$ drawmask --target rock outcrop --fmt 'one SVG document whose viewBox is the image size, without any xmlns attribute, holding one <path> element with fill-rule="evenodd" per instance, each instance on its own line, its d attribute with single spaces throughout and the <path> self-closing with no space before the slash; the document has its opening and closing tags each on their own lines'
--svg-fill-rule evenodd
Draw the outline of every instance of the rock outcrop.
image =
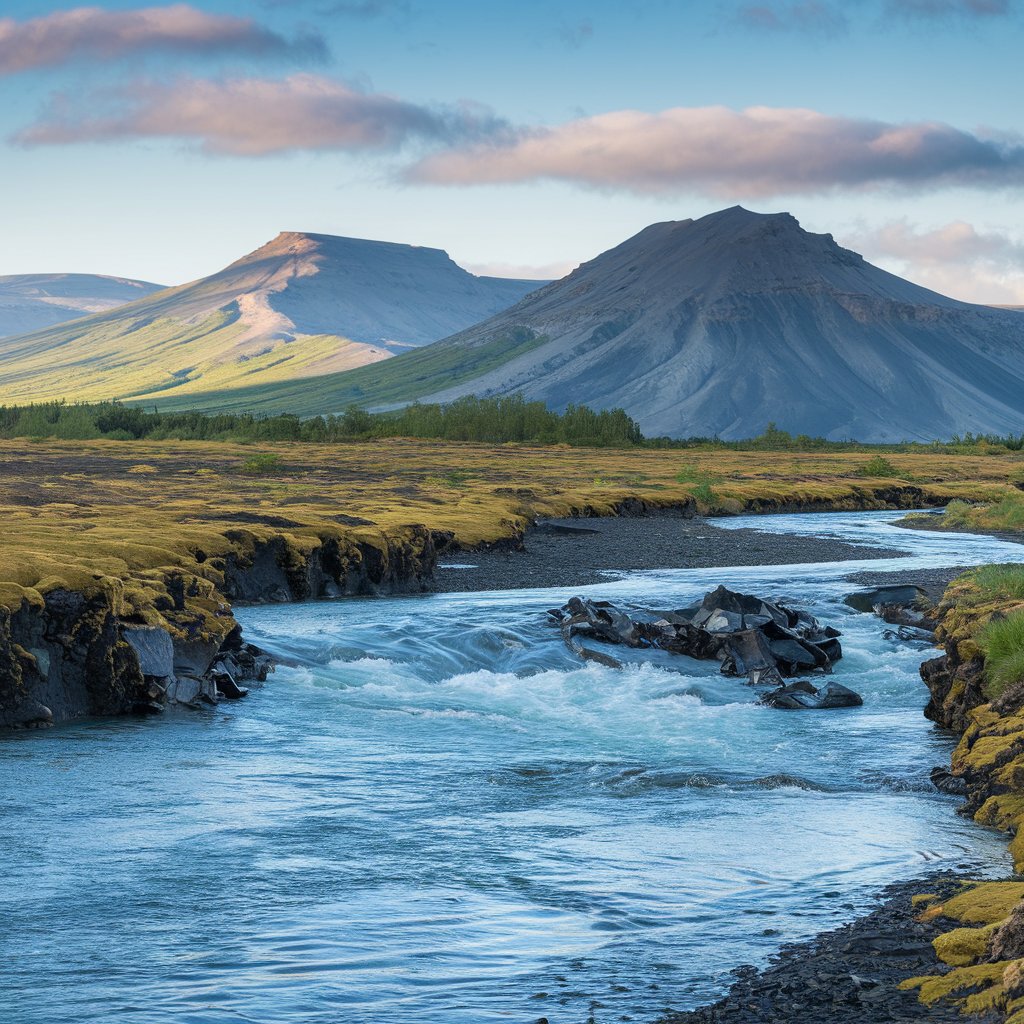
<svg viewBox="0 0 1024 1024">
<path fill-rule="evenodd" d="M 75 589 L 56 587 L 44 593 L 25 590 L 18 600 L 0 602 L 0 727 L 37 727 L 84 717 L 156 712 L 171 704 L 215 703 L 219 698 L 236 699 L 246 694 L 245 682 L 264 681 L 271 666 L 268 658 L 243 640 L 229 603 L 283 602 L 358 594 L 405 592 L 423 589 L 435 566 L 438 546 L 451 540 L 421 526 L 344 541 L 333 535 L 314 540 L 283 535 L 259 542 L 243 531 L 228 537 L 235 543 L 226 557 L 204 562 L 208 577 L 169 568 L 154 585 L 146 614 L 124 600 L 124 587 L 109 580 Z"/>
<path fill-rule="evenodd" d="M 701 605 L 664 613 L 652 621 L 635 620 L 609 602 L 573 597 L 564 607 L 551 610 L 548 615 L 558 623 L 567 646 L 580 657 L 616 668 L 622 664 L 610 655 L 584 647 L 580 638 L 637 648 L 654 648 L 703 660 L 719 660 L 723 675 L 746 676 L 751 686 L 772 686 L 778 702 L 766 701 L 773 706 L 815 708 L 854 706 L 860 696 L 836 684 L 819 691 L 809 683 L 785 688 L 782 677 L 817 672 L 831 673 L 832 665 L 843 656 L 837 629 L 821 625 L 810 613 L 757 597 L 732 592 L 721 586 L 705 595 Z"/>
</svg>

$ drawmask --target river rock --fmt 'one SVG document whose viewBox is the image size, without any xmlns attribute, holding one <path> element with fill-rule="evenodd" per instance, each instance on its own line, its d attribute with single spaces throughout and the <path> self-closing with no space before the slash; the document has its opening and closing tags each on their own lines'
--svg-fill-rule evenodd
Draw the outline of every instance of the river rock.
<svg viewBox="0 0 1024 1024">
<path fill-rule="evenodd" d="M 620 664 L 610 656 L 583 648 L 579 637 L 637 648 L 652 647 L 703 660 L 719 659 L 724 674 L 748 677 L 752 685 L 781 684 L 780 677 L 813 672 L 830 672 L 834 662 L 843 657 L 837 629 L 822 625 L 808 612 L 750 595 L 734 592 L 722 586 L 706 594 L 700 605 L 665 612 L 653 622 L 635 620 L 608 602 L 575 597 L 562 607 L 548 613 L 560 625 L 566 644 L 579 656 L 615 666 Z"/>
<path fill-rule="evenodd" d="M 791 710 L 801 710 L 806 709 L 819 710 L 845 708 L 861 706 L 863 702 L 862 697 L 854 691 L 838 683 L 830 682 L 819 690 L 807 681 L 801 680 L 772 691 L 761 696 L 759 703 L 772 707 Z"/>
<path fill-rule="evenodd" d="M 947 769 L 941 766 L 935 766 L 930 773 L 930 780 L 937 790 L 948 795 L 963 797 L 967 795 L 968 787 L 965 779 L 954 775 Z"/>
<path fill-rule="evenodd" d="M 858 611 L 870 613 L 879 605 L 915 606 L 928 601 L 927 592 L 920 586 L 909 584 L 905 585 L 884 586 L 855 592 L 846 596 L 844 603 Z"/>
</svg>

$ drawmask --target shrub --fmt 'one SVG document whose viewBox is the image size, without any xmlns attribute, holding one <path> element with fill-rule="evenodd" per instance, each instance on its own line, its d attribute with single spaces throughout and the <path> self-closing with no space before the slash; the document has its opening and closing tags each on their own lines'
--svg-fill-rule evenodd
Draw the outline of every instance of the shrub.
<svg viewBox="0 0 1024 1024">
<path fill-rule="evenodd" d="M 942 523 L 944 527 L 959 528 L 968 528 L 972 526 L 971 514 L 974 508 L 970 503 L 958 499 L 954 499 L 948 503 L 944 511 Z"/>
<path fill-rule="evenodd" d="M 897 477 L 901 475 L 900 470 L 890 461 L 882 456 L 876 454 L 858 470 L 860 475 L 868 477 L 884 477 L 886 478 Z"/>
<path fill-rule="evenodd" d="M 284 465 L 279 455 L 272 453 L 260 452 L 248 457 L 239 468 L 239 472 L 251 475 L 270 475 L 280 472 L 284 469 Z"/>
<path fill-rule="evenodd" d="M 718 496 L 711 486 L 709 482 L 705 481 L 696 486 L 691 493 L 701 509 L 706 510 L 717 506 L 719 502 Z"/>
</svg>

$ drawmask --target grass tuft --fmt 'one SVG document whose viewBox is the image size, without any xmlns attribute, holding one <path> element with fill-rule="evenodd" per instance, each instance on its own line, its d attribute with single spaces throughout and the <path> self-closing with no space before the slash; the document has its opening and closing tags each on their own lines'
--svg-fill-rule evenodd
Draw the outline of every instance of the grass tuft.
<svg viewBox="0 0 1024 1024">
<path fill-rule="evenodd" d="M 979 634 L 978 643 L 985 656 L 986 694 L 990 699 L 996 699 L 1010 686 L 1024 679 L 1024 612 L 1018 612 L 1006 617 L 991 620 Z"/>
</svg>

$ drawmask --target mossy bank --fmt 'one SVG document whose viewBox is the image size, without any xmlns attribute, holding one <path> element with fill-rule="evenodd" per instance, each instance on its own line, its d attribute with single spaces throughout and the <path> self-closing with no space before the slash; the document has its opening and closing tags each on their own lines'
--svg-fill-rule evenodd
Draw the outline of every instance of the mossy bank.
<svg viewBox="0 0 1024 1024">
<path fill-rule="evenodd" d="M 469 444 L 398 440 L 322 446 L 307 444 L 247 445 L 207 442 L 0 442 L 0 496 L 6 534 L 0 557 L 0 724 L 16 725 L 156 708 L 174 698 L 215 699 L 255 671 L 231 611 L 231 602 L 296 600 L 421 589 L 429 579 L 439 552 L 490 545 L 517 546 L 533 516 L 610 515 L 672 506 L 686 514 L 940 506 L 956 498 L 997 501 L 1012 489 L 1020 457 L 894 454 L 885 476 L 875 477 L 863 453 L 674 452 Z"/>
</svg>

